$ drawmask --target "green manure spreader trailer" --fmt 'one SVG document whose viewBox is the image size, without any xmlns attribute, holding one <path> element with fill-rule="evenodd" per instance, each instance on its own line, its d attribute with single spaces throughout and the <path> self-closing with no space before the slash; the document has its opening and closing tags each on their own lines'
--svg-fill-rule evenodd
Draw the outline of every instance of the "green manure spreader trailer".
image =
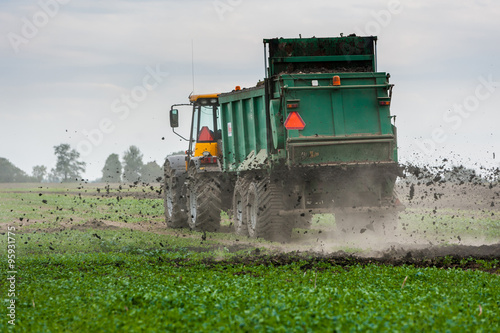
<svg viewBox="0 0 500 333">
<path fill-rule="evenodd" d="M 397 157 L 396 127 L 392 123 L 390 108 L 393 85 L 389 83 L 389 74 L 376 71 L 376 37 L 351 36 L 334 38 L 265 39 L 266 77 L 254 87 L 242 89 L 237 86 L 233 92 L 190 96 L 190 104 L 174 104 L 170 111 L 170 120 L 173 130 L 179 126 L 179 109 L 188 107 L 192 120 L 186 155 L 168 156 L 165 162 L 165 213 L 168 226 L 176 228 L 188 227 L 199 231 L 216 231 L 220 228 L 221 210 L 230 210 L 235 231 L 239 234 L 279 241 L 290 240 L 293 227 L 310 227 L 312 215 L 320 213 L 334 213 L 338 233 L 392 235 L 397 225 L 398 212 L 403 208 L 394 194 L 395 180 L 401 173 Z"/>
</svg>

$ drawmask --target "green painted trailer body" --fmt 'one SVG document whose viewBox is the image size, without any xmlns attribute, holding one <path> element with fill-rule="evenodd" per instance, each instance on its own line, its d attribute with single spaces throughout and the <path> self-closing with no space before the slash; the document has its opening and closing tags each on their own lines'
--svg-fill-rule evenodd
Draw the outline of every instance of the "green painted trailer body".
<svg viewBox="0 0 500 333">
<path fill-rule="evenodd" d="M 392 89 L 387 73 L 370 71 L 356 72 L 345 71 L 349 64 L 354 69 L 375 67 L 374 37 L 343 37 L 343 38 L 264 40 L 270 45 L 269 70 L 270 77 L 260 86 L 219 95 L 222 135 L 223 169 L 230 172 L 272 168 L 285 164 L 289 167 L 310 165 L 315 166 L 378 163 L 397 163 L 396 129 L 391 123 L 389 107 Z M 297 112 L 305 123 L 303 130 L 287 130 L 284 124 L 290 112 Z M 329 63 L 326 70 L 318 73 L 303 73 L 306 68 L 317 68 L 318 63 L 324 66 Z M 333 85 L 333 76 L 340 77 L 340 85 Z M 355 54 L 338 54 L 347 49 Z M 309 57 L 305 55 L 307 51 L 317 55 Z M 288 67 L 294 73 L 282 73 Z M 328 72 L 340 67 L 340 72 Z M 330 52 L 324 51 L 325 45 L 329 47 Z"/>
<path fill-rule="evenodd" d="M 219 95 L 220 112 L 222 139 L 223 170 L 228 171 L 240 171 L 252 168 L 254 167 L 249 164 L 257 162 L 257 154 L 261 159 L 261 166 L 268 156 L 269 140 L 265 100 L 265 93 L 264 86 L 250 89 L 245 89 L 236 93 L 224 94 Z M 221 97 L 225 102 L 220 103 Z"/>
</svg>

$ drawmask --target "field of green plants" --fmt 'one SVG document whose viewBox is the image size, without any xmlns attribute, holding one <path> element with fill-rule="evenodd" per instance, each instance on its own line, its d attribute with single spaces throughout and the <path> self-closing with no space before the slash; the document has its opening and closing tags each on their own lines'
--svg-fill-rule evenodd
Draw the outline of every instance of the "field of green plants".
<svg viewBox="0 0 500 333">
<path fill-rule="evenodd" d="M 317 216 L 311 230 L 296 230 L 291 246 L 259 240 L 244 239 L 231 233 L 200 233 L 187 230 L 166 229 L 158 186 L 116 187 L 83 184 L 78 185 L 39 187 L 34 185 L 22 187 L 0 186 L 0 242 L 3 266 L 1 279 L 2 309 L 1 331 L 32 332 L 203 332 L 390 331 L 451 331 L 500 331 L 500 252 L 495 256 L 447 256 L 423 258 L 407 257 L 378 259 L 360 257 L 361 249 L 330 246 L 330 254 L 312 252 L 318 237 L 334 229 L 334 218 L 328 215 Z M 445 240 L 445 247 L 456 241 L 456 236 L 494 240 L 498 238 L 498 220 L 488 212 L 463 211 L 456 217 L 446 210 L 437 215 L 424 209 L 411 209 L 401 216 L 401 229 L 411 235 L 434 233 Z M 468 214 L 488 228 L 478 228 L 476 223 L 469 224 Z M 229 218 L 224 216 L 225 229 L 229 230 Z"/>
</svg>

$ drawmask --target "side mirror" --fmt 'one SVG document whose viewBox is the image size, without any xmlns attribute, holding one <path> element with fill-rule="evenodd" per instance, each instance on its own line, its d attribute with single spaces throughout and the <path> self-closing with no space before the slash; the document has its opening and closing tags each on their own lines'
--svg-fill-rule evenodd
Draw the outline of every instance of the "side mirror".
<svg viewBox="0 0 500 333">
<path fill-rule="evenodd" d="M 170 112 L 170 125 L 172 128 L 176 128 L 179 127 L 179 123 L 178 110 L 176 109 L 171 109 Z"/>
</svg>

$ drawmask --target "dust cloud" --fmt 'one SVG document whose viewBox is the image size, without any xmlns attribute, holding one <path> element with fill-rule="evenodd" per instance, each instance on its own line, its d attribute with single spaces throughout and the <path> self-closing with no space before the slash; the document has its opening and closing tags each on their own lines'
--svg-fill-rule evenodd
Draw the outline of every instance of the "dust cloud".
<svg viewBox="0 0 500 333">
<path fill-rule="evenodd" d="M 427 256 L 446 255 L 473 256 L 500 256 L 500 168 L 483 168 L 471 169 L 461 166 L 452 166 L 420 167 L 408 164 L 404 166 L 403 176 L 397 179 L 395 194 L 405 208 L 399 215 L 395 224 L 388 223 L 390 230 L 386 229 L 372 230 L 369 216 L 362 216 L 352 219 L 358 227 L 352 230 L 341 229 L 335 226 L 336 215 L 332 214 L 316 215 L 309 229 L 294 229 L 291 242 L 283 247 L 284 251 L 303 250 L 322 253 L 334 253 L 339 252 L 354 253 L 358 256 L 369 256 L 373 257 L 418 255 Z"/>
</svg>

